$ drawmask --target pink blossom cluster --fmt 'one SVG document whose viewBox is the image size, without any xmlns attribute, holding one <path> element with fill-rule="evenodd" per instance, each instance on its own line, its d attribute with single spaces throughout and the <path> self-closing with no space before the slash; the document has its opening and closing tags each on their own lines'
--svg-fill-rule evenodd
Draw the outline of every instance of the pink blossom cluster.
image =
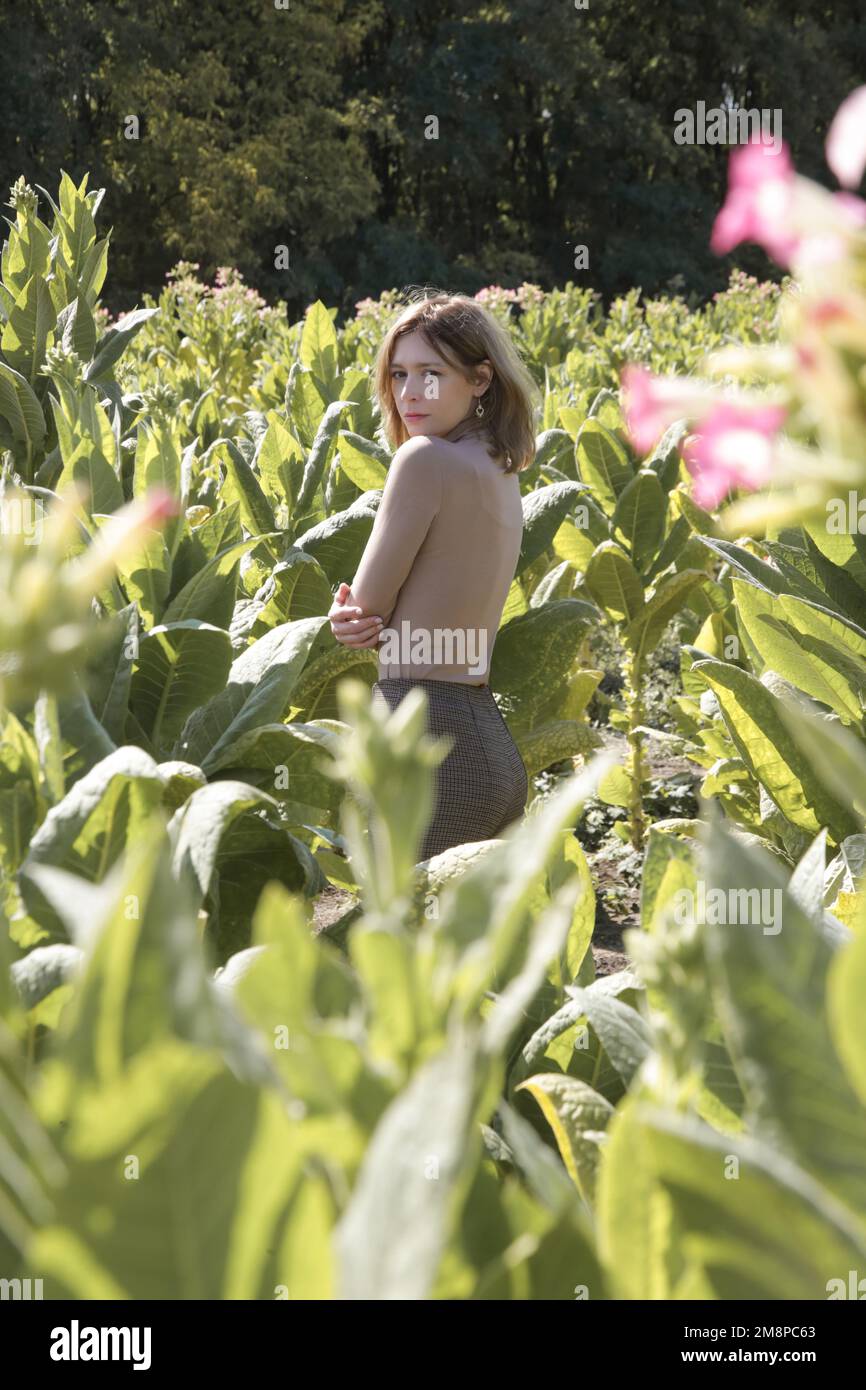
<svg viewBox="0 0 866 1390">
<path fill-rule="evenodd" d="M 524 282 L 517 290 L 495 285 L 487 286 L 476 292 L 474 299 L 487 307 L 494 307 L 515 304 L 523 310 L 531 305 L 543 302 L 545 295 L 540 287 L 529 282 Z"/>
<path fill-rule="evenodd" d="M 778 149 L 757 141 L 735 149 L 730 155 L 727 197 L 715 221 L 710 244 L 715 253 L 725 254 L 744 241 L 759 243 L 779 265 L 820 290 L 806 317 L 815 326 L 845 316 L 848 310 L 831 291 L 837 268 L 843 275 L 866 224 L 866 203 L 849 191 L 858 187 L 866 167 L 866 88 L 857 88 L 840 106 L 828 132 L 825 148 L 827 162 L 845 191 L 832 193 L 796 174 L 787 144 Z M 737 403 L 719 398 L 717 391 L 688 379 L 658 376 L 632 363 L 621 374 L 627 425 L 634 448 L 643 458 L 672 423 L 686 418 L 698 429 L 687 441 L 682 454 L 695 480 L 695 499 L 704 507 L 716 507 L 733 487 L 752 491 L 767 484 L 778 472 L 777 446 L 786 411 L 777 405 Z M 800 363 L 808 367 L 812 350 L 802 343 L 797 349 Z"/>
<path fill-rule="evenodd" d="M 244 285 L 241 273 L 236 268 L 225 266 L 216 268 L 214 277 L 215 283 L 213 287 L 204 287 L 203 293 L 208 295 L 217 302 L 228 300 L 239 303 L 249 303 L 259 310 L 267 307 L 266 302 L 254 288 Z"/>
<path fill-rule="evenodd" d="M 517 291 L 492 284 L 477 291 L 474 297 L 476 301 L 486 307 L 492 308 L 503 304 L 507 305 L 517 302 Z"/>
<path fill-rule="evenodd" d="M 729 285 L 725 290 L 714 293 L 712 297 L 714 302 L 719 302 L 737 293 L 749 293 L 750 297 L 761 299 L 766 299 L 772 296 L 777 287 L 772 281 L 760 281 L 754 276 L 748 274 L 740 269 L 736 268 L 731 271 Z"/>
</svg>

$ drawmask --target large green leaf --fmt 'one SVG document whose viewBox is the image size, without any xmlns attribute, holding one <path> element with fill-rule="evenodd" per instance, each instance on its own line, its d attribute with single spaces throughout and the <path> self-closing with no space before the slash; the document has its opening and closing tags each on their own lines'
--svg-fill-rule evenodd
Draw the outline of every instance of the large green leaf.
<svg viewBox="0 0 866 1390">
<path fill-rule="evenodd" d="M 47 769 L 53 756 L 62 757 L 63 776 L 66 786 L 70 786 L 115 750 L 125 740 L 111 737 L 95 713 L 88 697 L 79 680 L 70 694 L 58 700 L 58 719 L 62 747 L 53 747 L 53 736 L 49 725 L 43 726 L 38 719 L 35 726 L 42 759 Z"/>
<path fill-rule="evenodd" d="M 326 575 L 316 560 L 303 551 L 293 547 L 274 569 L 257 597 L 258 609 L 252 629 L 253 636 L 259 636 L 281 623 L 327 614 L 333 601 L 333 595 Z"/>
<path fill-rule="evenodd" d="M 303 475 L 304 450 L 283 419 L 275 410 L 267 414 L 267 427 L 258 442 L 252 466 L 257 469 L 263 490 L 273 506 L 287 506 L 290 514 L 293 510 Z"/>
<path fill-rule="evenodd" d="M 85 669 L 84 683 L 93 714 L 115 745 L 123 743 L 132 677 L 133 661 L 132 655 L 138 638 L 138 619 L 135 605 L 131 605 L 105 618 L 102 625 L 102 637 L 97 652 L 90 658 Z"/>
<path fill-rule="evenodd" d="M 566 853 L 561 861 L 554 859 L 547 872 L 545 887 L 550 899 L 532 923 L 522 963 L 485 1013 L 482 1043 L 488 1055 L 499 1056 L 517 1038 L 518 1043 L 525 1032 L 527 1016 L 538 1009 L 540 1001 L 554 993 L 560 997 L 561 982 L 577 971 L 589 944 L 594 918 L 594 896 L 588 867 L 579 846 L 576 853 Z"/>
<path fill-rule="evenodd" d="M 317 430 L 304 468 L 304 472 L 296 501 L 295 510 L 297 515 L 304 517 L 312 506 L 315 493 L 321 482 L 337 437 L 337 433 L 342 414 L 356 402 L 339 400 L 328 405 Z"/>
<path fill-rule="evenodd" d="M 811 696 L 834 709 L 846 724 L 859 724 L 866 704 L 866 633 L 854 623 L 794 596 L 783 594 L 776 600 L 741 581 L 734 581 L 735 600 L 740 617 L 760 654 L 769 666 Z"/>
<path fill-rule="evenodd" d="M 806 561 L 811 567 L 810 573 L 826 594 L 825 604 L 843 613 L 852 614 L 862 613 L 864 602 L 864 588 L 845 570 L 824 555 L 819 549 L 807 530 L 803 528 L 807 548 Z"/>
<path fill-rule="evenodd" d="M 190 716 L 179 738 L 175 753 L 207 770 L 226 748 L 241 735 L 261 725 L 281 720 L 289 707 L 293 690 L 313 643 L 325 620 L 314 618 L 281 625 L 265 635 L 240 655 L 232 665 L 226 687 Z"/>
<path fill-rule="evenodd" d="M 693 537 L 689 523 L 681 516 L 677 516 L 673 521 L 655 558 L 645 571 L 644 579 L 652 580 L 671 566 L 676 564 L 687 544 Z"/>
<path fill-rule="evenodd" d="M 300 361 L 314 372 L 320 382 L 328 387 L 332 385 L 337 374 L 338 341 L 331 317 L 325 305 L 319 300 L 309 306 L 306 314 L 300 344 Z"/>
<path fill-rule="evenodd" d="M 239 504 L 235 503 L 220 508 L 199 525 L 187 529 L 180 539 L 173 559 L 171 598 L 175 597 L 180 591 L 207 562 L 232 545 L 243 541 Z"/>
<path fill-rule="evenodd" d="M 351 1103 L 355 1124 L 345 1125 L 345 1110 L 339 1117 L 344 1126 L 344 1150 L 360 1149 L 365 1127 L 374 1123 L 390 1096 L 390 1088 L 364 1077 L 364 1057 L 345 1027 L 346 1015 L 363 1004 L 359 980 L 339 953 L 325 941 L 312 937 L 300 897 L 276 882 L 264 887 L 253 917 L 253 946 L 233 957 L 216 979 L 218 989 L 227 990 L 250 1028 L 256 1032 L 272 1058 L 272 1065 L 292 1096 L 299 1098 L 311 1115 L 319 1116 Z M 286 1033 L 293 1042 L 303 1038 L 306 1045 L 275 1046 L 275 1039 Z M 333 1028 L 325 1021 L 334 1018 Z"/>
<path fill-rule="evenodd" d="M 650 1052 L 652 1044 L 650 1029 L 639 1013 L 623 1001 L 596 989 L 573 985 L 566 987 L 566 992 L 585 1016 L 600 1040 L 608 1059 L 626 1087 L 632 1083 L 641 1065 Z"/>
<path fill-rule="evenodd" d="M 376 493 L 364 493 L 345 511 L 336 514 L 313 526 L 294 541 L 295 546 L 315 558 L 333 586 L 344 580 L 350 584 L 358 567 L 372 528 L 381 495 Z"/>
<path fill-rule="evenodd" d="M 109 238 L 105 237 L 94 242 L 87 251 L 78 278 L 79 289 L 90 309 L 93 310 L 107 273 L 107 265 Z"/>
<path fill-rule="evenodd" d="M 605 541 L 594 550 L 585 573 L 586 588 L 594 600 L 613 621 L 631 623 L 644 607 L 643 586 L 632 562 L 623 549 L 613 541 Z"/>
<path fill-rule="evenodd" d="M 539 475 L 544 476 L 549 469 L 554 469 L 575 479 L 575 468 L 573 436 L 563 429 L 554 427 L 543 430 L 535 439 L 535 455 L 529 471 L 533 481 Z"/>
<path fill-rule="evenodd" d="M 724 1034 L 758 1133 L 787 1147 L 799 1163 L 860 1214 L 866 1213 L 866 1111 L 852 1087 L 833 1044 L 826 999 L 829 968 L 837 949 L 822 927 L 810 919 L 788 887 L 784 873 L 767 853 L 742 844 L 718 825 L 712 828 L 704 862 L 707 890 L 719 889 L 730 904 L 733 893 L 760 896 L 759 921 L 753 910 L 726 914 L 749 919 L 704 926 L 707 955 Z"/>
<path fill-rule="evenodd" d="M 866 1241 L 843 1205 L 776 1147 L 753 1137 L 721 1135 L 695 1118 L 667 1111 L 634 1097 L 614 1117 L 597 1188 L 598 1236 L 601 1256 L 615 1296 L 623 1299 L 826 1300 L 832 1278 L 844 1278 L 866 1258 Z"/>
<path fill-rule="evenodd" d="M 703 571 L 684 569 L 675 574 L 663 577 L 647 597 L 644 606 L 626 629 L 625 638 L 635 653 L 639 663 L 654 649 L 668 624 L 684 607 L 688 598 L 698 586 L 706 582 L 708 577 Z"/>
<path fill-rule="evenodd" d="M 637 570 L 642 573 L 654 557 L 663 537 L 666 517 L 666 497 L 657 474 L 650 469 L 640 469 L 630 481 L 619 496 L 611 522 L 613 536 L 626 546 Z"/>
<path fill-rule="evenodd" d="M 55 336 L 59 336 L 65 352 L 74 351 L 83 362 L 89 363 L 94 353 L 96 338 L 96 330 L 95 321 L 84 296 L 80 293 L 58 314 L 57 319 Z"/>
<path fill-rule="evenodd" d="M 218 450 L 222 455 L 226 471 L 221 490 L 221 497 L 227 503 L 238 502 L 242 524 L 248 533 L 260 538 L 272 535 L 277 529 L 274 515 L 270 502 L 252 468 L 232 440 L 219 440 L 209 452 Z M 265 542 L 275 557 L 278 552 L 273 543 Z"/>
<path fill-rule="evenodd" d="M 325 410 L 327 391 L 323 383 L 320 392 L 313 371 L 296 359 L 289 370 L 285 394 L 286 418 L 300 442 L 307 450 L 311 447 L 317 427 Z"/>
<path fill-rule="evenodd" d="M 641 927 L 647 932 L 658 933 L 664 930 L 664 920 L 666 909 L 676 894 L 683 889 L 693 890 L 697 871 L 695 850 L 673 836 L 665 834 L 650 826 L 641 879 Z"/>
<path fill-rule="evenodd" d="M 787 819 L 813 836 L 825 825 L 837 843 L 860 828 L 856 819 L 825 787 L 817 772 L 791 736 L 779 712 L 779 700 L 761 681 L 734 665 L 712 660 L 694 662 L 692 668 L 715 693 L 732 739 L 742 759 Z"/>
<path fill-rule="evenodd" d="M 864 899 L 861 894 L 854 940 L 838 953 L 829 968 L 827 1000 L 828 1021 L 835 1048 L 844 1065 L 849 1081 L 858 1094 L 862 1105 L 866 1106 L 866 1031 L 863 1001 L 866 984 L 866 940 Z"/>
<path fill-rule="evenodd" d="M 135 310 L 125 315 L 106 331 L 98 344 L 92 361 L 85 370 L 85 379 L 89 382 L 98 382 L 110 376 L 113 367 L 123 353 L 126 347 L 147 320 L 159 311 L 158 307 Z"/>
<path fill-rule="evenodd" d="M 25 460 L 29 464 L 42 448 L 45 439 L 46 427 L 42 408 L 26 377 L 4 362 L 0 360 L 0 416 L 8 421 L 14 441 L 21 445 Z"/>
<path fill-rule="evenodd" d="M 541 1073 L 521 1083 L 517 1090 L 528 1090 L 538 1103 L 553 1132 L 566 1169 L 584 1200 L 591 1205 L 594 1197 L 596 1175 L 600 1162 L 605 1128 L 615 1112 L 613 1106 L 602 1096 L 585 1083 L 572 1077 L 553 1073 Z"/>
<path fill-rule="evenodd" d="M 45 810 L 39 791 L 41 779 L 37 742 L 20 721 L 8 710 L 0 715 L 0 869 L 14 874 L 24 858 L 38 817 Z"/>
<path fill-rule="evenodd" d="M 776 568 L 754 554 L 744 546 L 709 536 L 701 536 L 700 540 L 702 545 L 720 558 L 735 572 L 771 593 L 780 594 L 788 590 L 789 586 Z"/>
<path fill-rule="evenodd" d="M 478 1095 L 481 1085 L 477 1033 L 456 1029 L 446 1048 L 424 1063 L 385 1112 L 368 1146 L 355 1187 L 335 1232 L 339 1263 L 339 1296 L 345 1299 L 424 1299 L 428 1294 L 455 1226 L 455 1197 L 480 1162 Z"/>
<path fill-rule="evenodd" d="M 600 745 L 600 736 L 587 724 L 583 724 L 571 719 L 548 721 L 518 735 L 516 741 L 530 781 L 537 775 L 555 764 L 579 757 L 586 757 Z"/>
<path fill-rule="evenodd" d="M 520 574 L 552 546 L 554 539 L 567 515 L 588 491 L 586 485 L 576 482 L 559 482 L 534 489 L 522 499 L 524 526 L 522 544 L 515 573 Z"/>
<path fill-rule="evenodd" d="M 559 599 L 531 609 L 507 623 L 498 630 L 491 659 L 490 683 L 501 697 L 503 712 L 515 737 L 550 722 L 577 716 L 583 708 L 581 678 L 588 673 L 576 671 L 576 659 L 586 633 L 597 618 L 597 611 L 589 604 L 577 599 Z M 589 681 L 597 683 L 597 676 L 593 673 Z"/>
<path fill-rule="evenodd" d="M 118 1078 L 84 1095 L 70 1111 L 63 1134 L 69 1176 L 57 1200 L 55 1222 L 41 1229 L 28 1250 L 28 1266 L 45 1281 L 45 1297 L 84 1299 L 273 1299 L 286 1284 L 280 1267 L 285 1257 L 280 1245 L 291 1199 L 304 1180 L 305 1161 L 316 1143 L 287 1115 L 285 1097 L 242 1083 L 213 1054 L 168 1038 L 136 1056 Z M 291 1283 L 297 1297 L 302 1296 L 307 1273 L 316 1282 L 321 1251 L 307 1249 Z M 340 1135 L 319 1125 L 319 1142 L 339 1152 Z M 87 1221 L 93 1210 L 110 1211 L 113 1219 L 99 1224 Z M 129 1155 L 138 1158 L 141 1167 L 131 1172 Z"/>
<path fill-rule="evenodd" d="M 109 514 L 119 509 L 124 501 L 122 487 L 118 476 L 93 437 L 86 435 L 75 442 L 72 454 L 65 462 L 56 486 L 56 491 L 61 492 L 71 483 L 79 484 L 85 491 L 84 507 L 89 514 Z"/>
<path fill-rule="evenodd" d="M 576 442 L 576 457 L 580 479 L 590 487 L 595 497 L 608 515 L 613 513 L 620 495 L 635 474 L 623 445 L 595 418 L 589 417 L 580 429 Z"/>
<path fill-rule="evenodd" d="M 338 433 L 339 457 L 340 467 L 349 479 L 363 492 L 385 488 L 389 459 L 386 451 L 380 446 L 350 431 L 342 430 Z"/>
<path fill-rule="evenodd" d="M 58 258 L 68 272 L 68 282 L 75 283 L 85 262 L 88 250 L 94 242 L 96 233 L 94 217 L 90 204 L 94 195 L 86 195 L 85 191 L 88 175 L 84 175 L 80 184 L 76 186 L 73 180 L 64 172 L 61 177 L 59 193 L 59 207 L 55 207 L 55 229 L 59 231 L 62 255 Z"/>
<path fill-rule="evenodd" d="M 45 274 L 49 270 L 51 230 L 34 214 L 26 217 L 19 217 L 11 228 L 2 248 L 2 257 L 0 273 L 5 288 L 14 296 L 23 289 L 31 279 Z"/>
<path fill-rule="evenodd" d="M 173 1035 L 204 1047 L 217 1046 L 240 1079 L 271 1084 L 277 1076 L 261 1049 L 214 989 L 200 942 L 194 883 L 176 879 L 171 870 L 171 847 L 161 818 L 153 819 L 102 883 L 96 887 L 62 870 L 41 865 L 33 871 L 39 885 L 85 953 L 86 973 L 63 1025 L 63 1063 L 76 1073 L 68 1079 L 79 1086 L 104 1085 L 122 1074 L 141 1053 Z"/>
<path fill-rule="evenodd" d="M 617 393 L 608 387 L 604 387 L 593 394 L 588 410 L 589 417 L 599 419 L 610 431 L 622 429 L 624 424 Z"/>
<path fill-rule="evenodd" d="M 124 849 L 136 839 L 153 812 L 162 803 L 163 783 L 156 762 L 140 749 L 127 746 L 117 749 L 99 762 L 69 790 L 63 800 L 51 808 L 34 835 L 20 875 L 22 895 L 31 915 L 54 934 L 64 934 L 56 915 L 36 889 L 29 873 L 34 866 L 46 864 L 70 870 L 93 882 L 100 882 Z"/>
<path fill-rule="evenodd" d="M 807 536 L 807 544 L 812 548 L 808 552 L 794 545 L 771 542 L 768 547 L 771 558 L 784 582 L 780 591 L 805 600 L 824 609 L 829 609 L 844 617 L 847 612 L 859 612 L 863 604 L 863 596 L 855 582 L 845 573 L 822 555 Z"/>
<path fill-rule="evenodd" d="M 595 1256 L 591 1227 L 579 1197 L 551 1148 L 517 1112 L 501 1103 L 497 1111 L 509 1149 L 509 1164 L 495 1173 L 489 1161 L 479 1168 L 465 1202 L 461 1229 L 454 1242 L 479 1271 L 473 1283 L 467 1270 L 452 1257 L 442 1269 L 431 1296 L 446 1299 L 568 1301 L 579 1297 L 606 1298 L 605 1284 Z M 482 1125 L 482 1138 L 497 1146 L 493 1162 L 505 1147 L 501 1135 Z M 511 1162 L 521 1178 L 512 1175 Z"/>
<path fill-rule="evenodd" d="M 188 883 L 201 899 L 212 896 L 220 919 L 220 941 L 223 946 L 238 925 L 245 926 L 248 938 L 254 905 L 265 882 L 276 879 L 294 891 L 307 894 L 324 884 L 309 850 L 279 822 L 277 802 L 265 792 L 245 783 L 225 780 L 197 789 L 175 814 L 168 826 L 173 845 L 173 873 Z M 269 812 L 267 818 L 249 812 Z M 220 949 L 222 960 L 230 951 Z"/>
<path fill-rule="evenodd" d="M 572 509 L 570 515 L 563 520 L 552 541 L 553 555 L 560 557 L 577 570 L 585 570 L 596 547 L 604 541 L 611 539 L 609 521 L 588 490 Z"/>
<path fill-rule="evenodd" d="M 36 383 L 38 373 L 43 363 L 48 339 L 55 327 L 57 317 L 45 276 L 33 275 L 23 290 L 18 294 L 0 334 L 0 347 L 9 366 L 32 384 Z"/>
<path fill-rule="evenodd" d="M 25 1010 L 31 1010 L 56 989 L 73 982 L 78 975 L 83 955 L 81 948 L 65 943 L 55 943 L 49 946 L 37 947 L 11 966 L 11 975 Z"/>
<path fill-rule="evenodd" d="M 259 543 L 259 537 L 251 537 L 228 545 L 196 571 L 184 586 L 171 600 L 162 615 L 162 620 L 167 626 L 190 618 L 228 629 L 234 607 L 240 558 Z"/>
<path fill-rule="evenodd" d="M 339 719 L 339 705 L 338 690 L 342 681 L 353 675 L 372 688 L 377 672 L 375 654 L 369 649 L 352 649 L 333 642 L 329 625 L 325 625 L 311 650 L 302 674 L 292 694 L 291 717 L 309 722 L 314 719 Z"/>
<path fill-rule="evenodd" d="M 827 524 L 827 518 L 823 518 L 819 523 L 807 521 L 803 523 L 803 528 L 817 549 L 822 554 L 854 581 L 862 590 L 866 591 L 866 537 L 856 531 L 835 532 L 830 530 Z"/>
<path fill-rule="evenodd" d="M 643 466 L 653 470 L 658 476 L 666 492 L 670 492 L 677 484 L 680 473 L 680 447 L 683 439 L 688 432 L 688 421 L 681 420 L 673 423 L 665 432 L 655 447 L 651 456 Z"/>
<path fill-rule="evenodd" d="M 597 756 L 581 773 L 564 780 L 535 815 L 522 821 L 489 852 L 475 858 L 466 871 L 446 885 L 441 894 L 434 934 L 437 955 L 443 960 L 436 988 L 460 998 L 464 1008 L 475 1007 L 488 989 L 503 990 L 523 962 L 534 913 L 548 901 L 546 877 L 555 862 L 562 859 L 562 832 L 574 828 L 584 801 L 612 758 L 606 754 Z M 564 872 L 556 882 L 565 882 Z"/>
<path fill-rule="evenodd" d="M 339 811 L 343 797 L 342 786 L 322 771 L 328 753 L 336 752 L 347 726 L 325 720 L 305 723 L 267 724 L 254 728 L 223 747 L 222 751 L 208 763 L 211 775 L 230 771 L 261 786 L 282 802 L 285 816 L 293 823 L 308 823 L 339 828 Z"/>
<path fill-rule="evenodd" d="M 181 479 L 181 462 L 178 437 L 175 432 L 159 420 L 147 424 L 139 423 L 133 478 L 133 497 L 144 497 L 150 489 L 159 487 L 164 489 L 178 500 L 183 490 Z M 164 533 L 169 551 L 174 556 L 184 525 L 183 517 L 179 514 L 165 520 Z"/>
<path fill-rule="evenodd" d="M 866 744 L 849 728 L 843 727 L 839 722 L 806 710 L 783 697 L 777 711 L 795 743 L 799 748 L 818 778 L 837 799 L 840 804 L 850 810 L 861 823 L 866 822 Z"/>
<path fill-rule="evenodd" d="M 562 856 L 554 860 L 547 872 L 547 891 L 555 903 L 557 892 L 566 884 L 575 885 L 576 895 L 571 908 L 568 931 L 561 949 L 550 965 L 547 976 L 557 990 L 569 987 L 578 979 L 588 953 L 591 959 L 590 945 L 596 921 L 596 898 L 591 872 L 583 848 L 575 835 L 567 835 L 564 840 Z"/>
<path fill-rule="evenodd" d="M 225 630 L 189 618 L 178 623 L 155 627 L 141 640 L 136 671 L 132 681 L 131 708 L 156 747 L 170 746 L 179 734 L 188 715 L 224 688 L 231 665 L 232 655 L 229 635 Z"/>
<path fill-rule="evenodd" d="M 671 1298 L 684 1266 L 685 1256 L 672 1223 L 672 1206 L 669 1196 L 658 1182 L 645 1145 L 644 1131 L 636 1115 L 636 1096 L 630 1096 L 621 1102 L 607 1129 L 608 1140 L 596 1187 L 596 1211 L 598 1250 L 615 1298 L 637 1300 L 663 1300 Z"/>
<path fill-rule="evenodd" d="M 155 529 L 149 529 L 141 538 L 133 554 L 120 557 L 117 566 L 118 576 L 128 599 L 135 604 L 146 627 L 152 627 L 160 620 L 170 588 L 171 576 L 171 560 L 169 551 L 162 533 Z"/>
</svg>

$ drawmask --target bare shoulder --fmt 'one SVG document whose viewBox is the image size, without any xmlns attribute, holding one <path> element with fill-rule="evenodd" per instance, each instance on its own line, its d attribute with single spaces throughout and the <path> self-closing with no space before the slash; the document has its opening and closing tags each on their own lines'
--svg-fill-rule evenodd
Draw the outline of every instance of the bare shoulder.
<svg viewBox="0 0 866 1390">
<path fill-rule="evenodd" d="M 416 435 L 403 442 L 398 448 L 393 456 L 392 463 L 415 462 L 423 463 L 444 460 L 447 456 L 447 446 L 435 436 L 425 435 Z"/>
<path fill-rule="evenodd" d="M 440 491 L 447 461 L 446 447 L 433 436 L 414 436 L 401 444 L 394 453 L 388 469 L 388 476 L 393 480 L 392 486 L 410 487 L 413 491 L 418 490 Z"/>
</svg>

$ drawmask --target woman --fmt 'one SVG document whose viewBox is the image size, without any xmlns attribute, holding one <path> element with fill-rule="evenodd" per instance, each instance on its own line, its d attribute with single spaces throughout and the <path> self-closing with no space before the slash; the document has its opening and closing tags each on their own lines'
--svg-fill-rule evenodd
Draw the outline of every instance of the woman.
<svg viewBox="0 0 866 1390">
<path fill-rule="evenodd" d="M 328 616 L 336 639 L 349 647 L 378 647 L 378 677 L 372 696 L 393 711 L 412 687 L 421 686 L 428 696 L 428 732 L 453 736 L 452 749 L 435 771 L 434 810 L 419 851 L 422 861 L 454 845 L 499 836 L 524 810 L 529 785 L 524 763 L 495 701 L 488 680 L 493 646 L 520 552 L 523 518 L 518 475 L 534 458 L 533 403 L 535 387 L 506 330 L 488 311 L 467 296 L 435 293 L 410 304 L 387 333 L 376 360 L 374 380 L 386 437 L 396 447 L 369 540 L 351 585 L 341 583 Z"/>
</svg>

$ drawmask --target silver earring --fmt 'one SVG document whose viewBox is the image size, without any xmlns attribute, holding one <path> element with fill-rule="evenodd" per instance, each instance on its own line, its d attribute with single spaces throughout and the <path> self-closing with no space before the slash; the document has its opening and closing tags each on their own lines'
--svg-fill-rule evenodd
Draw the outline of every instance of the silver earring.
<svg viewBox="0 0 866 1390">
<path fill-rule="evenodd" d="M 480 398 L 479 399 L 478 404 L 474 413 L 475 413 L 476 417 L 481 418 L 484 416 L 484 408 Z"/>
</svg>

